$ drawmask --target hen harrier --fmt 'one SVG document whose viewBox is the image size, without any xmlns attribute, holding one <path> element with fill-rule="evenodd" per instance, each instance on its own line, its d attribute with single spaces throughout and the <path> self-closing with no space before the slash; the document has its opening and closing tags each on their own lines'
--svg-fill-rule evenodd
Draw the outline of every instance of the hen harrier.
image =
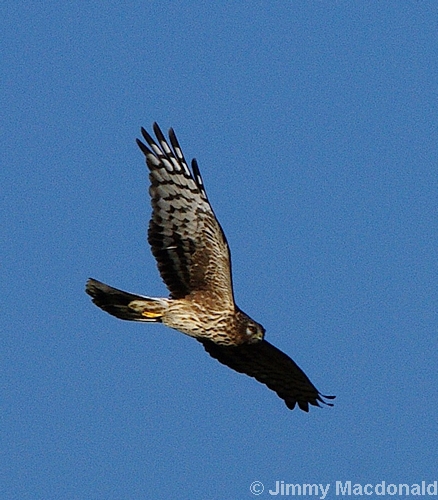
<svg viewBox="0 0 438 500">
<path fill-rule="evenodd" d="M 265 329 L 239 309 L 234 300 L 232 284 L 230 252 L 225 235 L 215 216 L 208 199 L 196 160 L 192 159 L 192 173 L 188 167 L 173 129 L 169 130 L 170 146 L 159 127 L 155 122 L 153 127 L 158 143 L 142 128 L 141 132 L 147 145 L 137 139 L 137 143 L 146 158 L 151 185 L 150 190 L 153 211 L 148 233 L 148 238 L 162 278 L 170 292 L 170 298 L 155 298 L 142 296 L 119 290 L 93 279 L 88 280 L 86 290 L 96 305 L 110 314 L 125 320 L 145 322 L 158 322 L 195 338 L 213 358 L 236 371 L 253 377 L 277 393 L 290 410 L 297 404 L 301 410 L 308 411 L 309 405 L 318 406 L 322 403 L 331 406 L 324 398 L 331 399 L 335 397 L 321 395 L 305 374 L 292 359 L 264 339 Z"/>
</svg>

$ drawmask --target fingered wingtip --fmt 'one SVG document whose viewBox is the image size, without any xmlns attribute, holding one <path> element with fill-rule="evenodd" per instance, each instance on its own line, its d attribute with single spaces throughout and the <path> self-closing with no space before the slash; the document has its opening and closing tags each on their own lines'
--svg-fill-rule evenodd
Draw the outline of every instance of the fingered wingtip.
<svg viewBox="0 0 438 500">
<path fill-rule="evenodd" d="M 327 406 L 331 407 L 335 406 L 333 405 L 335 404 L 327 401 L 325 401 L 325 399 L 329 400 L 333 400 L 337 397 L 335 396 L 331 396 L 319 394 L 318 401 L 322 403 Z M 319 406 L 321 406 L 320 404 Z"/>
<path fill-rule="evenodd" d="M 141 126 L 141 133 L 144 139 L 149 143 L 150 143 L 150 141 L 154 142 L 152 137 L 150 135 L 143 126 L 142 128 Z"/>
<path fill-rule="evenodd" d="M 149 153 L 149 149 L 147 147 L 141 140 L 137 138 L 136 141 L 136 142 L 138 146 L 141 150 L 143 153 L 143 154 L 147 155 Z"/>
<path fill-rule="evenodd" d="M 159 141 L 164 140 L 165 140 L 164 135 L 161 130 L 157 122 L 154 122 L 153 125 L 153 130 L 155 134 L 159 140 Z"/>
<path fill-rule="evenodd" d="M 175 132 L 173 128 L 174 127 L 170 127 L 168 131 L 169 136 L 171 140 L 171 141 L 178 143 Z"/>
</svg>

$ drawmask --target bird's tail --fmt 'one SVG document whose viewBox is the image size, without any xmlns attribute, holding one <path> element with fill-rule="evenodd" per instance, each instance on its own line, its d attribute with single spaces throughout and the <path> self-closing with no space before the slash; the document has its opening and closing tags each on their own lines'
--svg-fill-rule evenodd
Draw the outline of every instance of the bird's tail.
<svg viewBox="0 0 438 500">
<path fill-rule="evenodd" d="M 129 293 L 109 286 L 92 278 L 87 281 L 86 288 L 86 293 L 92 297 L 93 303 L 108 313 L 121 319 L 125 320 L 147 322 L 161 322 L 164 313 L 168 305 L 168 299 L 152 298 Z"/>
</svg>

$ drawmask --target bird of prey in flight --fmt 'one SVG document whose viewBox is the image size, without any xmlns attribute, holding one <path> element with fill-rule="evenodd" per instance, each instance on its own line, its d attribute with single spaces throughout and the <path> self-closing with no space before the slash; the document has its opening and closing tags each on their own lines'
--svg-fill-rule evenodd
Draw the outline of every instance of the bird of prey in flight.
<svg viewBox="0 0 438 500">
<path fill-rule="evenodd" d="M 235 303 L 232 284 L 230 252 L 226 238 L 209 202 L 196 160 L 192 159 L 190 171 L 173 129 L 169 130 L 170 144 L 155 122 L 153 128 L 157 141 L 142 128 L 143 142 L 137 139 L 137 143 L 146 158 L 146 163 L 149 170 L 152 215 L 149 225 L 148 240 L 157 263 L 160 274 L 170 293 L 169 298 L 154 298 L 126 292 L 109 286 L 94 279 L 87 280 L 86 291 L 96 305 L 108 313 L 120 319 L 143 322 L 159 322 L 194 338 L 201 343 L 207 352 L 221 363 L 264 384 L 281 398 L 290 410 L 297 405 L 302 410 L 308 412 L 309 404 L 314 406 L 329 405 L 334 396 L 323 396 L 291 358 L 264 339 L 265 329 L 241 310 Z"/>
</svg>

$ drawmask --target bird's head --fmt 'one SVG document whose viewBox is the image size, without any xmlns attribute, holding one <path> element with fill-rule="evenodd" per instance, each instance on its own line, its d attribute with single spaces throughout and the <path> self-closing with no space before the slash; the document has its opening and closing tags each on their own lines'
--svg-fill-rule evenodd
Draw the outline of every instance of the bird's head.
<svg viewBox="0 0 438 500">
<path fill-rule="evenodd" d="M 253 320 L 247 315 L 240 310 L 236 311 L 236 315 L 238 322 L 238 326 L 239 332 L 241 336 L 242 343 L 247 343 L 251 344 L 259 342 L 263 340 L 265 332 L 265 328 L 260 324 Z"/>
</svg>

